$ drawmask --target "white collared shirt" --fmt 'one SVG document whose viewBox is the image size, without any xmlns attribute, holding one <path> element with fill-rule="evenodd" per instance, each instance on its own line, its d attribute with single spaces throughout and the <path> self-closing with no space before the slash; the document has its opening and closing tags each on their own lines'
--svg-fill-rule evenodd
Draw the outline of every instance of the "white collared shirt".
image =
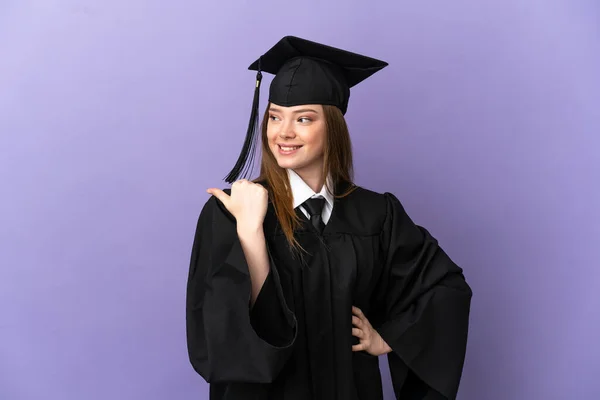
<svg viewBox="0 0 600 400">
<path fill-rule="evenodd" d="M 332 212 L 334 202 L 334 198 L 327 190 L 325 184 L 319 193 L 315 193 L 296 172 L 290 169 L 287 169 L 291 189 L 293 197 L 293 205 L 294 209 L 299 207 L 306 217 L 310 218 L 309 213 L 300 205 L 307 200 L 314 197 L 316 198 L 321 197 L 325 198 L 325 202 L 322 213 L 322 220 L 324 224 L 327 224 Z"/>
</svg>

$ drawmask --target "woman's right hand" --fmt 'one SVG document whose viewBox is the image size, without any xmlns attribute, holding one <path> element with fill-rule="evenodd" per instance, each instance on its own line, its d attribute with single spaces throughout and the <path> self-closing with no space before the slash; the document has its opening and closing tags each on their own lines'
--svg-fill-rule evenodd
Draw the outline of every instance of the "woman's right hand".
<svg viewBox="0 0 600 400">
<path fill-rule="evenodd" d="M 219 199 L 227 209 L 235 218 L 239 229 L 246 229 L 253 230 L 261 228 L 265 217 L 268 203 L 268 192 L 262 185 L 254 183 L 244 179 L 233 182 L 230 196 L 221 190 L 216 188 L 211 188 L 206 191 Z"/>
</svg>

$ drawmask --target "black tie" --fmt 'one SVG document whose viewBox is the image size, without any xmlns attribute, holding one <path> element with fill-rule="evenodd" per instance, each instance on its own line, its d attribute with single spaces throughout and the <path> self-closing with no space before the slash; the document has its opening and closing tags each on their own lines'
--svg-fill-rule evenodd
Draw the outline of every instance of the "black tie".
<svg viewBox="0 0 600 400">
<path fill-rule="evenodd" d="M 303 205 L 307 211 L 310 215 L 310 220 L 312 224 L 317 230 L 321 234 L 326 226 L 322 220 L 322 210 L 325 202 L 325 198 L 312 198 L 305 201 Z"/>
</svg>

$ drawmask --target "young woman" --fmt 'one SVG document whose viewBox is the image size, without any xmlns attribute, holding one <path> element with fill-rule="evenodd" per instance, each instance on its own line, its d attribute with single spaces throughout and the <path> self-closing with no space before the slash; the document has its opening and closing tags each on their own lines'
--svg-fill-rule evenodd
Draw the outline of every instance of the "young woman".
<svg viewBox="0 0 600 400">
<path fill-rule="evenodd" d="M 200 213 L 194 239 L 187 289 L 187 339 L 191 365 L 210 385 L 210 400 L 377 400 L 383 398 L 378 356 L 386 354 L 397 399 L 455 399 L 459 386 L 466 348 L 471 291 L 459 267 L 451 261 L 427 230 L 413 223 L 394 194 L 374 192 L 353 184 L 351 141 L 344 119 L 351 87 L 388 65 L 384 62 L 295 37 L 285 37 L 249 68 L 258 71 L 251 121 L 240 159 L 226 180 L 233 185 L 230 190 L 208 189 L 211 196 Z M 253 181 L 238 178 L 250 163 L 254 146 L 261 71 L 276 74 L 270 87 L 269 102 L 262 124 L 262 156 L 260 177 Z"/>
</svg>

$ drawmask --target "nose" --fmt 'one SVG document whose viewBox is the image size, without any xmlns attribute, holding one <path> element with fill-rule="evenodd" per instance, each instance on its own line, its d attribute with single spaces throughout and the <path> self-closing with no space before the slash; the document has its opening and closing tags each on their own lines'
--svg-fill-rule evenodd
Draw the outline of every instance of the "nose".
<svg viewBox="0 0 600 400">
<path fill-rule="evenodd" d="M 281 124 L 281 128 L 279 133 L 279 137 L 283 139 L 290 139 L 295 137 L 295 133 L 293 127 L 293 123 L 294 122 L 289 119 L 288 120 Z"/>
</svg>

